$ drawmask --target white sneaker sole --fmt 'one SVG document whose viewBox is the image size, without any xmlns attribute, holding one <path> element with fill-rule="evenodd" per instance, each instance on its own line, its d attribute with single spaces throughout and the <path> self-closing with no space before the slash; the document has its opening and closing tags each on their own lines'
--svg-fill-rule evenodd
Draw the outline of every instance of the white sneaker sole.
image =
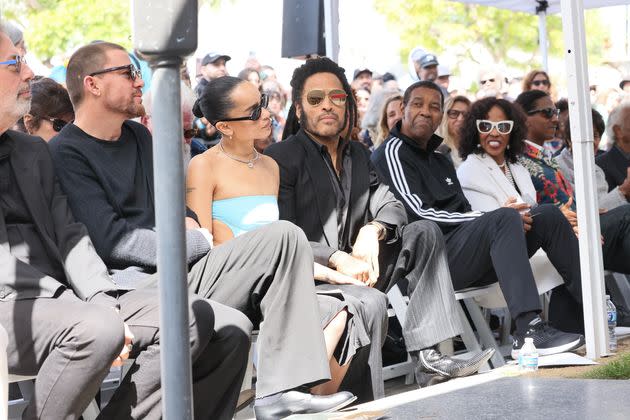
<svg viewBox="0 0 630 420">
<path fill-rule="evenodd" d="M 545 356 L 565 352 L 576 350 L 584 345 L 582 338 L 578 338 L 578 339 L 572 342 L 563 345 L 550 348 L 537 348 L 538 354 L 540 356 Z M 519 352 L 520 350 L 513 349 L 511 353 L 511 358 L 518 361 Z"/>
<path fill-rule="evenodd" d="M 349 405 L 357 399 L 357 396 L 353 396 L 353 397 L 334 407 L 327 410 L 323 411 L 324 413 L 333 412 L 337 411 Z"/>
</svg>

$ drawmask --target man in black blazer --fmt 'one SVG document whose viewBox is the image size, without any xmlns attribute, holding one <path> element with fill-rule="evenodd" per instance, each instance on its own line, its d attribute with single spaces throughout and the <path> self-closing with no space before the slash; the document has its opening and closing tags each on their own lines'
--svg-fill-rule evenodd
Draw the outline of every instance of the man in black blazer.
<svg viewBox="0 0 630 420">
<path fill-rule="evenodd" d="M 368 287 L 352 285 L 320 285 L 316 287 L 341 289 L 344 294 L 358 297 L 364 307 L 356 308 L 371 329 L 372 346 L 370 360 L 373 382 L 383 384 L 379 375 L 380 349 L 385 332 L 383 308 L 374 303 L 394 284 L 404 282 L 411 297 L 403 332 L 408 352 L 420 360 L 416 371 L 420 385 L 427 380 L 427 374 L 437 374 L 446 378 L 473 374 L 492 355 L 492 351 L 481 352 L 468 363 L 461 363 L 440 354 L 435 347 L 438 343 L 461 333 L 462 328 L 459 320 L 441 232 L 433 222 L 423 221 L 408 225 L 405 209 L 378 177 L 370 161 L 369 151 L 358 142 L 348 141 L 349 127 L 354 127 L 357 114 L 353 94 L 342 69 L 327 57 L 309 60 L 294 72 L 291 83 L 293 102 L 284 132 L 286 139 L 267 148 L 265 153 L 274 158 L 280 167 L 280 187 L 279 196 L 280 218 L 291 221 L 303 229 L 313 248 L 315 261 L 364 282 Z"/>
<path fill-rule="evenodd" d="M 102 413 L 104 418 L 161 418 L 159 328 L 157 294 L 154 289 L 125 290 L 111 279 L 103 262 L 98 256 L 84 226 L 75 221 L 57 181 L 48 147 L 42 139 L 9 130 L 21 116 L 28 112 L 30 101 L 30 84 L 33 74 L 7 36 L 0 32 L 0 325 L 9 336 L 7 352 L 9 374 L 37 375 L 34 394 L 23 414 L 24 419 L 66 419 L 79 417 L 97 392 L 112 363 L 119 365 L 130 356 L 136 361 Z M 190 340 L 196 395 L 194 410 L 200 418 L 232 419 L 247 361 L 249 336 L 227 326 L 240 318 L 248 322 L 243 315 L 232 309 L 197 298 L 192 300 L 190 314 Z"/>
<path fill-rule="evenodd" d="M 613 146 L 605 153 L 597 157 L 596 162 L 604 171 L 609 187 L 609 191 L 617 187 L 623 186 L 626 192 L 630 181 L 630 102 L 624 102 L 616 107 L 611 113 L 608 118 L 607 127 L 607 132 L 610 138 L 613 142 Z"/>
</svg>

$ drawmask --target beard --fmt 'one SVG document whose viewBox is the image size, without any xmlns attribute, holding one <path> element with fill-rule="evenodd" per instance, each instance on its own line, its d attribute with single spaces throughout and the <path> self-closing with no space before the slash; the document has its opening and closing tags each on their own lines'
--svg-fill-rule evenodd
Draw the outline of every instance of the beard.
<svg viewBox="0 0 630 420">
<path fill-rule="evenodd" d="M 105 103 L 105 107 L 109 110 L 120 114 L 124 114 L 126 119 L 130 119 L 142 117 L 146 115 L 146 112 L 143 103 L 136 103 L 133 95 L 127 102 L 123 104 L 120 102 L 117 103 L 108 101 Z"/>
<path fill-rule="evenodd" d="M 315 126 L 310 124 L 308 116 L 303 112 L 299 120 L 300 126 L 306 131 L 320 138 L 333 138 L 336 140 L 339 136 L 345 129 L 347 125 L 347 116 L 345 115 L 339 128 L 334 132 L 328 133 L 324 133 L 316 129 Z"/>
</svg>

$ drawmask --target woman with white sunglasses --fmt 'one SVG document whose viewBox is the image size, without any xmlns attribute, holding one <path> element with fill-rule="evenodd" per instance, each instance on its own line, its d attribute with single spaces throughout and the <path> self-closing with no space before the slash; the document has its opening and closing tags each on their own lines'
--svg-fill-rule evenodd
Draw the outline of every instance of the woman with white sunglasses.
<svg viewBox="0 0 630 420">
<path fill-rule="evenodd" d="M 462 128 L 460 152 L 464 161 L 456 172 L 465 195 L 474 210 L 491 211 L 501 207 L 511 207 L 521 211 L 529 258 L 540 249 L 544 250 L 549 260 L 564 280 L 564 284 L 553 289 L 549 313 L 549 319 L 556 328 L 568 332 L 583 333 L 581 302 L 581 280 L 579 266 L 578 241 L 570 225 L 557 206 L 547 204 L 536 205 L 536 192 L 528 170 L 517 162 L 518 155 L 522 152 L 527 132 L 524 115 L 508 101 L 491 97 L 475 102 Z"/>
</svg>

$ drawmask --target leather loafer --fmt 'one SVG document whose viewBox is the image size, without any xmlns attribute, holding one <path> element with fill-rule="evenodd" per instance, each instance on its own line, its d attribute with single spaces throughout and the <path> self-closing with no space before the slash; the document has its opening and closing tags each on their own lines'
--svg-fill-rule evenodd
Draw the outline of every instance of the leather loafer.
<svg viewBox="0 0 630 420">
<path fill-rule="evenodd" d="M 344 391 L 329 395 L 321 396 L 295 391 L 289 391 L 282 394 L 276 402 L 266 405 L 254 405 L 254 412 L 257 420 L 273 420 L 280 419 L 295 414 L 306 414 L 328 412 L 335 411 L 344 407 L 356 400 L 356 396 L 349 392 Z"/>
<path fill-rule="evenodd" d="M 448 378 L 462 377 L 471 375 L 478 372 L 485 362 L 491 358 L 495 351 L 494 349 L 490 348 L 477 353 L 467 360 L 456 359 L 445 356 L 435 349 L 432 348 L 423 350 L 419 352 L 419 367 L 426 372 L 439 375 Z"/>
</svg>

